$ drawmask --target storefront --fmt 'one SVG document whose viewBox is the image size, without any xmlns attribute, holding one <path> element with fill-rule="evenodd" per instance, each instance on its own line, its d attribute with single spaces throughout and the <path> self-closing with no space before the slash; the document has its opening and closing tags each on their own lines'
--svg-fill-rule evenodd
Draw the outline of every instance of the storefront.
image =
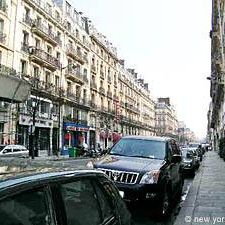
<svg viewBox="0 0 225 225">
<path fill-rule="evenodd" d="M 88 144 L 89 143 L 89 139 L 88 134 L 90 127 L 88 126 L 77 124 L 73 122 L 64 122 L 63 127 L 64 132 L 63 133 L 63 146 L 72 147 L 74 147 L 81 146 L 83 142 L 84 143 Z"/>
</svg>

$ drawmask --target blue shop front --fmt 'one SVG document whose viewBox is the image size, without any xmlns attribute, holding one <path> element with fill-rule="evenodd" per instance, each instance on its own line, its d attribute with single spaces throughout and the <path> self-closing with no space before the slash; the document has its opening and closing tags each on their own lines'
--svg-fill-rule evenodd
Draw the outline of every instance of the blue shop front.
<svg viewBox="0 0 225 225">
<path fill-rule="evenodd" d="M 68 147 L 73 147 L 82 146 L 83 142 L 84 143 L 88 144 L 88 134 L 90 127 L 85 125 L 81 125 L 73 122 L 64 122 L 63 125 L 63 146 Z"/>
</svg>

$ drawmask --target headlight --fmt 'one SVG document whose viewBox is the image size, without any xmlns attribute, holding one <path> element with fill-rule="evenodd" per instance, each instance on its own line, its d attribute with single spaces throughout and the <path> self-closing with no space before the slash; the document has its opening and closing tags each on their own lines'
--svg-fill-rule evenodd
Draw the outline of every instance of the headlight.
<svg viewBox="0 0 225 225">
<path fill-rule="evenodd" d="M 140 184 L 154 184 L 158 182 L 159 175 L 160 171 L 158 170 L 155 170 L 148 172 L 144 174 L 140 182 Z"/>
</svg>

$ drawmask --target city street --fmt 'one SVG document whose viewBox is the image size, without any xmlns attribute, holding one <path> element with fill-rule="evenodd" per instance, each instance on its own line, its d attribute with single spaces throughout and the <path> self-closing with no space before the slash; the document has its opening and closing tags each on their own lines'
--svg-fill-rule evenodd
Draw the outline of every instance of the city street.
<svg viewBox="0 0 225 225">
<path fill-rule="evenodd" d="M 136 208 L 137 207 L 132 207 L 130 210 L 133 216 L 134 222 L 135 220 L 135 225 L 171 225 L 174 223 L 175 219 L 179 212 L 182 203 L 185 199 L 191 185 L 193 181 L 193 178 L 189 178 L 185 179 L 183 190 L 182 200 L 180 203 L 176 204 L 172 212 L 170 217 L 166 220 L 164 221 L 160 221 L 156 218 L 154 218 L 153 213 L 151 209 L 140 209 L 140 207 Z"/>
</svg>

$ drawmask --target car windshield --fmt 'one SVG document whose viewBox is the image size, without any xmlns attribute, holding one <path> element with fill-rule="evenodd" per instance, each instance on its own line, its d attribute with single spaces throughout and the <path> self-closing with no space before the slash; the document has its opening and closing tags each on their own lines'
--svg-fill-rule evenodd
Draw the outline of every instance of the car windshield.
<svg viewBox="0 0 225 225">
<path fill-rule="evenodd" d="M 182 149 L 182 155 L 183 157 L 188 159 L 192 158 L 192 154 L 194 154 L 188 149 Z"/>
<path fill-rule="evenodd" d="M 141 157 L 146 158 L 159 159 L 164 160 L 165 156 L 165 142 L 152 140 L 132 139 L 121 139 L 112 149 L 109 154 L 115 155 L 119 155 L 133 157 Z"/>
</svg>

